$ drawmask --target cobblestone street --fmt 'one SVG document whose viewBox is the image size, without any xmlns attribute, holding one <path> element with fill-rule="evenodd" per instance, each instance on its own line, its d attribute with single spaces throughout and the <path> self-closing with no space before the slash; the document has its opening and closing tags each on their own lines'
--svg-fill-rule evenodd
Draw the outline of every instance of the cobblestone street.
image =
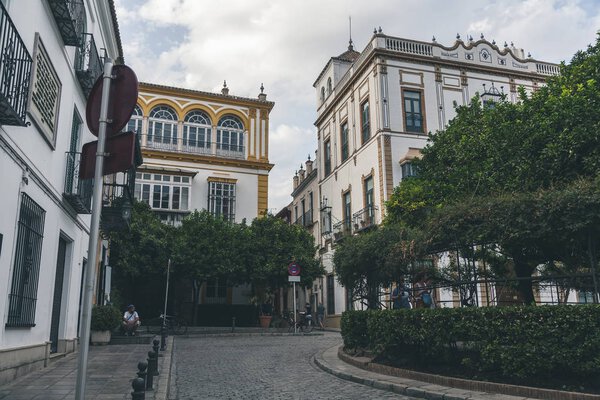
<svg viewBox="0 0 600 400">
<path fill-rule="evenodd" d="M 342 342 L 339 334 L 326 332 L 324 336 L 233 336 L 178 338 L 175 343 L 174 366 L 171 388 L 170 399 L 186 400 L 191 399 L 295 399 L 411 399 L 406 397 L 339 379 L 321 370 L 310 361 L 314 354 Z"/>
</svg>

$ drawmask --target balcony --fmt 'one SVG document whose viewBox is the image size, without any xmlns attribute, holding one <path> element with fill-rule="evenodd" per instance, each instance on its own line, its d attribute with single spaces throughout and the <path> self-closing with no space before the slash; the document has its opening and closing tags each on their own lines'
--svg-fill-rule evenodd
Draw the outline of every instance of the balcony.
<svg viewBox="0 0 600 400">
<path fill-rule="evenodd" d="M 7 12 L 1 2 L 0 5 L 0 121 L 0 125 L 26 126 L 26 120 L 27 100 L 30 84 L 32 63 L 32 59 Z"/>
<path fill-rule="evenodd" d="M 371 205 L 353 214 L 354 232 L 359 232 L 374 227 L 376 224 L 375 218 L 377 209 L 377 207 Z"/>
<path fill-rule="evenodd" d="M 336 242 L 341 240 L 345 237 L 350 236 L 352 232 L 350 220 L 345 220 L 347 221 L 341 221 L 333 225 L 332 229 L 333 235 L 333 237 Z"/>
<path fill-rule="evenodd" d="M 87 179 L 83 180 L 79 178 L 79 169 L 81 161 L 81 153 L 75 152 L 67 152 L 66 155 L 67 159 L 66 164 L 65 183 L 63 195 L 65 199 L 73 208 L 78 214 L 87 214 L 91 213 L 91 203 L 93 187 L 93 179 Z"/>
<path fill-rule="evenodd" d="M 229 158 L 242 159 L 246 159 L 245 146 L 216 143 L 212 143 L 207 141 L 198 141 L 179 138 L 175 136 L 162 136 L 154 134 L 144 134 L 139 136 L 141 136 L 142 144 L 142 148 L 147 149 L 188 154 L 193 154 Z"/>
<path fill-rule="evenodd" d="M 102 74 L 103 66 L 102 60 L 100 59 L 93 35 L 88 33 L 83 33 L 80 37 L 80 41 L 76 50 L 75 63 L 75 71 L 81 87 L 86 97 L 88 97 L 93 86 L 98 77 Z"/>
<path fill-rule="evenodd" d="M 85 26 L 85 12 L 83 0 L 47 0 L 52 11 L 55 20 L 62 38 L 65 45 L 72 46 L 78 46 L 80 43 L 80 38 Z"/>
<path fill-rule="evenodd" d="M 314 224 L 313 217 L 313 212 L 312 210 L 308 210 L 302 215 L 298 217 L 294 223 L 298 225 L 301 225 L 305 227 L 309 227 L 313 225 Z"/>
</svg>

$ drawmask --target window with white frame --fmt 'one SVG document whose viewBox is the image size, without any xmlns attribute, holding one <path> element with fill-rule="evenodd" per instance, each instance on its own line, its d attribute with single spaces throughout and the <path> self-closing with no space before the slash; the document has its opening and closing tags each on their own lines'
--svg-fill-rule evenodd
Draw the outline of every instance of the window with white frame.
<svg viewBox="0 0 600 400">
<path fill-rule="evenodd" d="M 167 106 L 161 105 L 152 109 L 149 116 L 149 122 L 147 138 L 147 142 L 149 146 L 167 149 L 167 150 L 177 148 L 177 116 L 174 110 Z"/>
<path fill-rule="evenodd" d="M 183 146 L 189 150 L 200 151 L 210 148 L 211 140 L 211 121 L 209 116 L 202 111 L 195 110 L 190 112 L 185 116 L 183 128 Z"/>
<path fill-rule="evenodd" d="M 132 114 L 131 118 L 126 125 L 124 131 L 128 132 L 131 131 L 141 134 L 142 126 L 142 118 L 143 116 L 141 108 L 137 105 L 136 105 Z"/>
<path fill-rule="evenodd" d="M 231 115 L 227 115 L 219 120 L 217 128 L 217 150 L 220 151 L 235 153 L 244 153 L 244 128 L 242 123 L 238 117 Z"/>
<path fill-rule="evenodd" d="M 235 222 L 235 209 L 236 187 L 235 183 L 231 183 L 218 181 L 209 181 L 209 189 L 208 210 L 212 215 L 221 217 L 228 221 Z"/>
<path fill-rule="evenodd" d="M 191 177 L 185 176 L 145 173 L 139 171 L 136 175 L 135 198 L 139 201 L 149 204 L 152 209 L 160 210 L 183 211 L 188 211 L 190 206 Z"/>
</svg>

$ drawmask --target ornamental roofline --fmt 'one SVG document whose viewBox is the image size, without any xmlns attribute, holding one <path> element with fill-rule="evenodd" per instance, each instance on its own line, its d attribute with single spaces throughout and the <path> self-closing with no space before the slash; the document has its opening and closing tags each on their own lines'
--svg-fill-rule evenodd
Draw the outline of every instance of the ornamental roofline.
<svg viewBox="0 0 600 400">
<path fill-rule="evenodd" d="M 167 92 L 164 94 L 174 95 L 174 94 L 206 97 L 226 103 L 237 103 L 235 102 L 249 103 L 258 108 L 267 108 L 270 112 L 275 104 L 275 102 L 238 96 L 228 95 L 223 94 L 178 87 L 158 84 L 145 82 L 139 82 L 139 92 L 150 92 L 154 93 L 159 92 Z"/>
</svg>

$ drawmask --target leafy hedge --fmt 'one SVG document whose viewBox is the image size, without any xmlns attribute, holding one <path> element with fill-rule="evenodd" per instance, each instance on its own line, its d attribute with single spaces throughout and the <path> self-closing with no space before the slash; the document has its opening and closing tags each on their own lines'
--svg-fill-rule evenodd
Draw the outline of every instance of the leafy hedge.
<svg viewBox="0 0 600 400">
<path fill-rule="evenodd" d="M 595 382 L 600 379 L 600 305 L 575 306 L 504 307 L 416 310 L 350 311 L 343 314 L 341 324 L 345 348 L 367 348 L 380 358 L 390 360 L 396 365 L 443 368 L 456 368 L 471 375 L 482 377 L 499 377 L 515 382 L 541 382 L 560 377 L 566 380 Z"/>
<path fill-rule="evenodd" d="M 110 305 L 106 305 L 98 306 L 97 305 L 92 308 L 91 323 L 91 330 L 96 331 L 101 331 L 112 330 L 118 327 L 122 319 L 121 314 L 118 309 Z"/>
</svg>

